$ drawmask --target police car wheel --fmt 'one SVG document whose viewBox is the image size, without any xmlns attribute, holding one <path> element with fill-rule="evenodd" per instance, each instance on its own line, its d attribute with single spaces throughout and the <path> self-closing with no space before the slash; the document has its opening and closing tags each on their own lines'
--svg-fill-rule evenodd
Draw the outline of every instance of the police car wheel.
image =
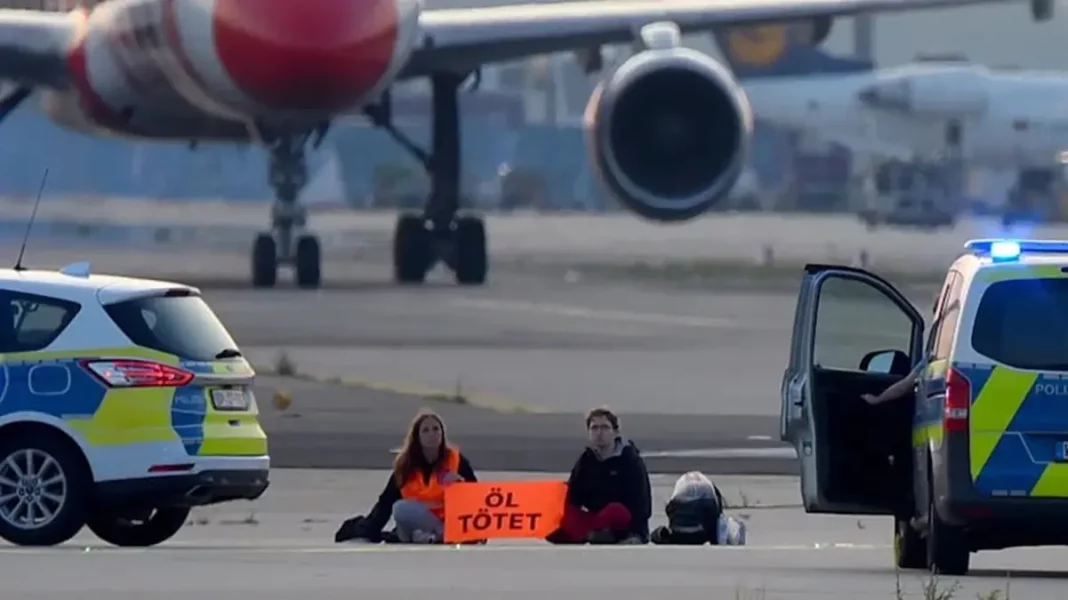
<svg viewBox="0 0 1068 600">
<path fill-rule="evenodd" d="M 934 503 L 933 490 L 929 490 L 927 548 L 927 561 L 929 569 L 933 574 L 950 575 L 964 575 L 969 571 L 970 551 L 963 533 L 960 529 L 943 522 L 937 513 Z"/>
<path fill-rule="evenodd" d="M 112 512 L 103 512 L 89 516 L 87 523 L 89 529 L 105 542 L 122 547 L 145 547 L 157 545 L 173 537 L 184 525 L 188 518 L 191 509 L 187 507 L 169 507 L 154 510 L 142 520 L 130 516 Z"/>
<path fill-rule="evenodd" d="M 899 569 L 923 569 L 927 567 L 927 550 L 925 541 L 911 524 L 909 519 L 895 518 L 894 544 L 895 564 Z"/>
<path fill-rule="evenodd" d="M 77 447 L 73 443 L 56 434 L 34 431 L 16 434 L 0 443 L 0 537 L 13 544 L 23 546 L 51 546 L 63 543 L 75 536 L 85 524 L 91 478 Z"/>
</svg>

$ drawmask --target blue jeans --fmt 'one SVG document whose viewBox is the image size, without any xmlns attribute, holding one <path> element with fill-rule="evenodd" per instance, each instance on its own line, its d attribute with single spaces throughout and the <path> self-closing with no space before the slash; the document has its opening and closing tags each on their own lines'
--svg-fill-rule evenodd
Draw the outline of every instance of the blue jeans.
<svg viewBox="0 0 1068 600">
<path fill-rule="evenodd" d="M 443 521 L 433 514 L 428 506 L 421 502 L 413 500 L 399 500 L 392 506 L 392 515 L 396 525 L 396 533 L 401 542 L 412 542 L 412 534 L 417 530 L 433 534 L 441 541 L 444 531 Z"/>
</svg>

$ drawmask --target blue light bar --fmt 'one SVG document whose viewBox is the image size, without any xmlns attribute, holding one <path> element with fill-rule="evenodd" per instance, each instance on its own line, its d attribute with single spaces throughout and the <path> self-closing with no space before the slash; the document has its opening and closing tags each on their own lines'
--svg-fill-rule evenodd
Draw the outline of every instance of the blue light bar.
<svg viewBox="0 0 1068 600">
<path fill-rule="evenodd" d="M 1017 259 L 1023 254 L 1068 254 L 1068 241 L 1052 240 L 1020 240 L 998 239 L 979 239 L 965 242 L 965 249 L 978 256 L 988 256 L 995 261 L 1012 261 Z"/>
</svg>

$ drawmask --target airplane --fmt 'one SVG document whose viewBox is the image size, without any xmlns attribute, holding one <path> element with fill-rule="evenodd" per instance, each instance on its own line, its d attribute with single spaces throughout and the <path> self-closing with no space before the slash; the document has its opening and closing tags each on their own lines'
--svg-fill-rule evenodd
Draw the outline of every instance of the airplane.
<svg viewBox="0 0 1068 600">
<path fill-rule="evenodd" d="M 925 181 L 937 176 L 935 167 L 949 159 L 966 162 L 967 166 L 1018 170 L 1019 178 L 1010 195 L 1051 195 L 1063 176 L 1068 154 L 1068 73 L 1026 70 L 1001 70 L 955 58 L 934 58 L 892 68 L 836 74 L 773 78 L 742 83 L 757 119 L 802 132 L 816 140 L 835 142 L 881 161 L 874 176 L 880 182 L 898 181 L 896 174 L 908 169 L 928 176 L 905 181 Z"/>
<path fill-rule="evenodd" d="M 299 194 L 307 181 L 305 151 L 319 146 L 334 119 L 362 116 L 386 131 L 425 165 L 432 189 L 421 214 L 399 214 L 393 240 L 394 279 L 401 284 L 419 284 L 439 261 L 449 267 L 460 285 L 483 285 L 488 271 L 487 238 L 482 218 L 461 213 L 458 94 L 483 64 L 560 51 L 574 51 L 589 71 L 601 70 L 602 45 L 631 43 L 642 50 L 606 74 L 591 96 L 585 117 L 592 162 L 603 184 L 635 215 L 655 222 L 681 222 L 700 216 L 728 193 L 744 167 L 753 120 L 748 101 L 732 75 L 715 58 L 681 46 L 680 34 L 778 21 L 808 24 L 825 38 L 836 16 L 1009 2 L 1014 0 L 614 0 L 521 5 L 473 9 L 424 10 L 420 0 L 104 0 L 63 13 L 0 8 L 0 79 L 17 85 L 0 103 L 0 121 L 35 92 L 49 118 L 68 129 L 108 136 L 201 143 L 255 143 L 268 149 L 271 184 L 275 191 L 271 230 L 255 237 L 251 258 L 252 284 L 257 287 L 275 286 L 279 265 L 293 266 L 298 287 L 317 288 L 322 283 L 319 239 L 309 231 Z M 394 82 L 425 77 L 431 82 L 432 138 L 429 149 L 421 148 L 392 126 L 389 89 Z M 1029 0 L 1032 19 L 1045 22 L 1052 17 L 1054 0 Z"/>
</svg>

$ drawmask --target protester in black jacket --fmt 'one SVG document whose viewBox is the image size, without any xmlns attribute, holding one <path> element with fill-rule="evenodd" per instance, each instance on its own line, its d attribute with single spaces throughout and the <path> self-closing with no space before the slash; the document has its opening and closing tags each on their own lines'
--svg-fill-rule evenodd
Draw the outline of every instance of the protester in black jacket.
<svg viewBox="0 0 1068 600">
<path fill-rule="evenodd" d="M 561 527 L 547 539 L 554 543 L 646 543 L 650 540 L 648 522 L 651 517 L 651 489 L 647 468 L 635 444 L 620 434 L 618 417 L 610 410 L 602 407 L 589 412 L 586 420 L 589 445 L 576 462 L 569 477 L 565 511 Z"/>
</svg>

